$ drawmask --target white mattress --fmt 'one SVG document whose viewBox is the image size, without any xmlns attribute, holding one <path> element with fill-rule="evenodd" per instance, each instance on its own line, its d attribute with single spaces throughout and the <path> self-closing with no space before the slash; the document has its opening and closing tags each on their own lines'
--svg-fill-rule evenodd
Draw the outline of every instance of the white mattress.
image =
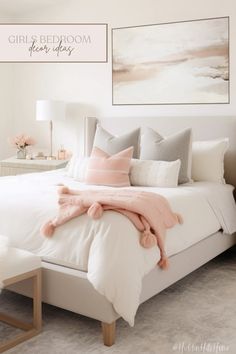
<svg viewBox="0 0 236 354">
<path fill-rule="evenodd" d="M 79 234 L 91 231 L 93 221 L 84 215 L 58 228 L 53 239 L 49 241 L 39 235 L 39 228 L 46 221 L 57 214 L 57 184 L 62 183 L 74 189 L 105 188 L 96 186 L 87 186 L 66 176 L 64 170 L 57 170 L 48 172 L 10 177 L 1 177 L 0 182 L 0 234 L 7 235 L 13 246 L 22 248 L 41 255 L 45 261 L 86 271 L 88 254 L 80 261 L 75 251 L 81 241 Z M 159 193 L 167 198 L 173 210 L 181 214 L 184 220 L 183 225 L 178 225 L 167 231 L 166 242 L 166 251 L 169 256 L 176 254 L 223 228 L 230 234 L 236 230 L 234 213 L 235 209 L 234 202 L 232 195 L 233 187 L 229 185 L 224 185 L 213 183 L 198 182 L 191 184 L 182 185 L 177 188 L 135 187 L 127 187 L 134 189 L 142 188 L 144 190 Z M 125 218 L 117 213 L 110 211 L 96 223 L 114 223 L 114 231 L 120 224 L 120 218 Z M 224 210 L 224 203 L 229 207 Z M 224 218 L 224 213 L 226 221 L 224 225 Z M 87 238 L 88 243 L 92 241 Z"/>
<path fill-rule="evenodd" d="M 39 230 L 42 225 L 57 214 L 58 205 L 57 184 L 62 183 L 74 189 L 83 188 L 105 188 L 80 184 L 65 176 L 64 170 L 11 177 L 1 177 L 0 182 L 0 233 L 9 237 L 10 245 L 28 250 L 41 256 L 44 260 L 84 271 L 88 280 L 98 292 L 106 297 L 113 305 L 116 312 L 132 325 L 139 305 L 143 276 L 152 270 L 157 264 L 160 255 L 157 247 L 146 249 L 139 245 L 139 232 L 127 218 L 119 213 L 112 211 L 106 211 L 100 220 L 92 220 L 85 214 L 57 228 L 52 238 L 48 239 L 40 236 Z M 169 256 L 178 253 L 197 242 L 221 229 L 228 233 L 236 231 L 236 208 L 232 193 L 233 188 L 227 185 L 196 183 L 175 188 L 142 188 L 147 190 L 161 194 L 167 198 L 173 210 L 182 215 L 184 223 L 167 231 L 166 242 L 166 249 Z"/>
</svg>

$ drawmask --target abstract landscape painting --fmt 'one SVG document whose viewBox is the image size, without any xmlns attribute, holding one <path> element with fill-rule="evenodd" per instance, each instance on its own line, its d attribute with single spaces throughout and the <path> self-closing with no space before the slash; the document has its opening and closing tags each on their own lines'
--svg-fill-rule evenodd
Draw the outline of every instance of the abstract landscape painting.
<svg viewBox="0 0 236 354">
<path fill-rule="evenodd" d="M 113 105 L 130 104 L 192 104 L 229 103 L 229 17 L 220 17 L 222 18 L 207 19 L 163 24 L 121 28 L 113 29 L 113 74 Z"/>
</svg>

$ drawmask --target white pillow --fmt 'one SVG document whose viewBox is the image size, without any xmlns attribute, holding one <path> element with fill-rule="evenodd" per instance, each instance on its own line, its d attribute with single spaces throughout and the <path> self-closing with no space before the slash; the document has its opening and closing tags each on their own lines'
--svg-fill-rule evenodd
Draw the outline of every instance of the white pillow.
<svg viewBox="0 0 236 354">
<path fill-rule="evenodd" d="M 208 181 L 221 183 L 225 184 L 224 173 L 224 155 L 228 148 L 229 144 L 229 138 L 224 138 L 222 139 L 206 141 L 201 141 L 193 142 L 192 151 L 192 179 L 195 181 Z"/>
<path fill-rule="evenodd" d="M 74 179 L 80 182 L 85 182 L 85 179 L 88 167 L 89 159 L 89 157 L 79 157 L 81 158 L 77 158 L 74 169 Z"/>
<path fill-rule="evenodd" d="M 70 161 L 69 164 L 66 174 L 69 177 L 71 177 L 80 182 L 84 182 L 85 181 L 85 177 L 87 170 L 89 159 L 89 157 L 81 157 L 73 156 Z"/>
<path fill-rule="evenodd" d="M 77 157 L 73 155 L 70 160 L 66 167 L 66 176 L 71 177 L 73 178 L 74 174 L 74 168 L 76 160 Z"/>
<path fill-rule="evenodd" d="M 130 173 L 130 179 L 131 185 L 136 186 L 171 187 L 177 187 L 178 185 L 179 169 L 180 171 L 181 162 L 179 159 L 175 161 L 164 161 L 144 160 L 132 159 Z"/>
</svg>

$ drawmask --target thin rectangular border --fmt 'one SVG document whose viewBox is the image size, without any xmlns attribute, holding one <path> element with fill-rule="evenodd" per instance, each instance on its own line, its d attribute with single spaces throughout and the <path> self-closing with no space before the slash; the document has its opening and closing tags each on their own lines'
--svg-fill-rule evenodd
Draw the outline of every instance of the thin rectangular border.
<svg viewBox="0 0 236 354">
<path fill-rule="evenodd" d="M 155 24 L 149 24 L 133 26 L 120 27 L 112 28 L 111 44 L 112 58 L 112 64 L 111 68 L 112 72 L 112 105 L 115 106 L 146 106 L 163 105 L 161 106 L 168 105 L 177 105 L 175 106 L 184 105 L 226 105 L 230 104 L 230 60 L 230 16 L 220 16 L 222 17 L 205 18 L 188 20 L 178 21 L 167 22 Z M 114 103 L 114 99 L 113 78 L 113 31 L 131 28 L 145 27 L 172 24 L 179 23 L 192 22 L 210 20 L 214 20 L 216 19 L 228 19 L 228 42 L 229 40 L 228 52 L 229 64 L 228 62 L 229 70 L 228 91 L 228 102 L 223 103 L 219 102 L 213 103 L 198 102 L 194 103 Z"/>
<path fill-rule="evenodd" d="M 0 27 L 2 25 L 49 25 L 86 25 L 96 25 L 105 26 L 106 38 L 106 60 L 102 61 L 0 61 L 0 64 L 3 63 L 45 63 L 49 64 L 54 63 L 80 63 L 108 63 L 108 24 L 106 23 L 0 23 Z"/>
</svg>

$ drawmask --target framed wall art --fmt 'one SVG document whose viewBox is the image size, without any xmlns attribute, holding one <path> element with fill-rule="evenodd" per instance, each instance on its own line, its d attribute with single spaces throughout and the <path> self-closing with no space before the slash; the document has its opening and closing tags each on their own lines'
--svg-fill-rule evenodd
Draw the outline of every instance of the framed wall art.
<svg viewBox="0 0 236 354">
<path fill-rule="evenodd" d="M 229 17 L 212 18 L 178 22 L 119 28 L 113 28 L 112 33 L 112 95 L 113 105 L 185 104 L 229 104 Z"/>
</svg>

